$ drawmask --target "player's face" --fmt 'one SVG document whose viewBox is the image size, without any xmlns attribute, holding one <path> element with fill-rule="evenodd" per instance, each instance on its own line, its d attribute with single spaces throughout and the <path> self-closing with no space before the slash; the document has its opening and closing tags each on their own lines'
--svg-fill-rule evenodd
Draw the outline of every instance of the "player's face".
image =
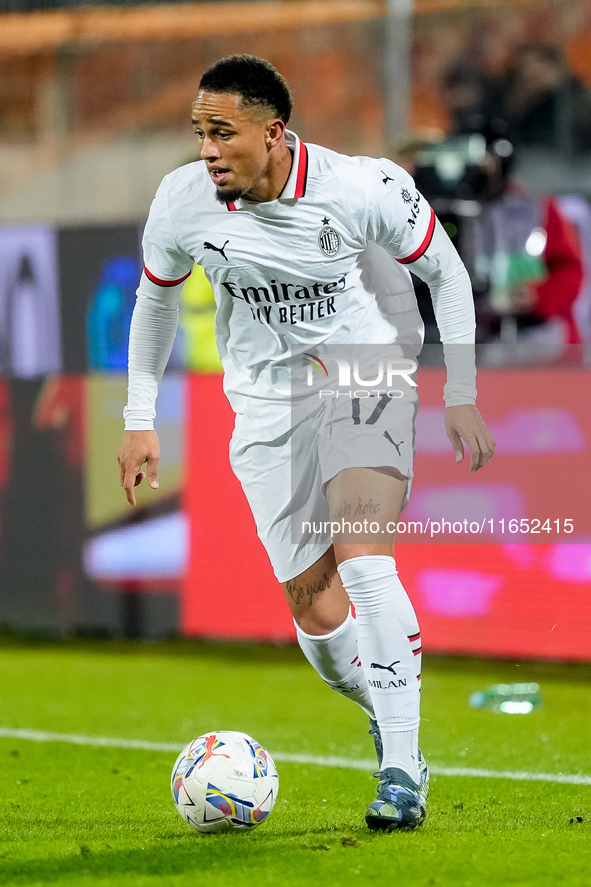
<svg viewBox="0 0 591 887">
<path fill-rule="evenodd" d="M 228 203 L 242 197 L 256 201 L 269 199 L 265 186 L 270 174 L 271 152 L 276 142 L 278 123 L 282 135 L 283 125 L 281 121 L 267 119 L 258 109 L 240 107 L 241 97 L 237 94 L 200 91 L 192 107 L 192 123 L 199 142 L 200 151 L 221 202 Z"/>
</svg>

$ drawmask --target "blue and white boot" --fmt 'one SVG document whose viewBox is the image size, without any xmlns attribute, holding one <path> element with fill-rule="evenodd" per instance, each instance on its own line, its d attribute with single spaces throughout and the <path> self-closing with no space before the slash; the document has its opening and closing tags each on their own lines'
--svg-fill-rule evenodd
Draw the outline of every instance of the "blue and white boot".
<svg viewBox="0 0 591 887">
<path fill-rule="evenodd" d="M 419 781 L 418 785 L 402 770 L 395 768 L 388 768 L 379 771 L 378 798 L 368 806 L 365 816 L 368 827 L 374 830 L 411 830 L 423 824 L 427 814 L 427 803 L 430 787 L 429 773 L 427 764 L 419 748 L 418 756 L 419 772 Z M 383 760 L 381 736 L 377 722 L 370 719 L 371 732 L 374 738 L 379 767 Z"/>
</svg>

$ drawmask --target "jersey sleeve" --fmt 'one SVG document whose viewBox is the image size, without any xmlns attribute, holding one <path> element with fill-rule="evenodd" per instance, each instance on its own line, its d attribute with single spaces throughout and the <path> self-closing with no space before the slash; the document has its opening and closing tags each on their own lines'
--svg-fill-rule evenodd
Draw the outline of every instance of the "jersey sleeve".
<svg viewBox="0 0 591 887">
<path fill-rule="evenodd" d="M 152 429 L 156 412 L 156 402 L 159 386 L 174 343 L 178 320 L 178 307 L 184 283 L 192 271 L 193 259 L 176 245 L 167 204 L 167 183 L 165 179 L 158 190 L 151 207 L 143 239 L 145 267 L 141 277 L 130 327 L 128 369 L 128 401 L 124 411 L 125 430 L 138 431 Z"/>
<path fill-rule="evenodd" d="M 396 261 L 412 269 L 429 287 L 442 344 L 447 372 L 447 381 L 444 387 L 444 399 L 447 406 L 474 404 L 476 399 L 475 334 L 475 314 L 471 283 L 465 267 L 449 238 L 435 216 L 433 209 L 417 189 L 411 176 L 391 161 L 379 160 L 379 176 L 373 175 L 370 203 L 370 218 L 376 241 L 382 245 Z"/>
<path fill-rule="evenodd" d="M 387 250 L 390 255 L 403 265 L 410 265 L 424 255 L 432 239 L 435 227 L 435 215 L 427 200 L 420 194 L 412 178 L 406 171 L 389 160 L 383 159 L 376 161 L 370 177 L 369 214 L 370 239 L 374 240 Z"/>
<path fill-rule="evenodd" d="M 168 185 L 166 177 L 159 187 L 151 206 L 142 241 L 144 260 L 144 270 L 147 277 L 154 284 L 165 287 L 177 286 L 190 276 L 193 265 L 193 258 L 178 245 L 171 221 L 168 200 Z"/>
</svg>

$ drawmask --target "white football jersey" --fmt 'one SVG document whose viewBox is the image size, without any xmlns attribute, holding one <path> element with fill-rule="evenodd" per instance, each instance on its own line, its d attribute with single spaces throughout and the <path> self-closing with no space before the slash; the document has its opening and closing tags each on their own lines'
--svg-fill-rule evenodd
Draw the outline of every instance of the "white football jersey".
<svg viewBox="0 0 591 887">
<path fill-rule="evenodd" d="M 248 437 L 249 418 L 256 412 L 257 436 L 263 427 L 269 439 L 289 427 L 289 365 L 294 349 L 304 350 L 331 343 L 373 344 L 398 342 L 421 347 L 423 327 L 407 265 L 413 263 L 430 284 L 440 267 L 462 267 L 451 243 L 437 228 L 433 210 L 415 187 L 412 177 L 390 160 L 345 156 L 315 145 L 306 145 L 288 130 L 285 140 L 294 153 L 291 172 L 282 194 L 274 201 L 255 203 L 241 199 L 227 205 L 219 203 L 204 161 L 183 166 L 165 177 L 152 204 L 143 240 L 146 277 L 154 290 L 179 289 L 195 263 L 202 265 L 213 289 L 217 305 L 215 326 L 217 343 L 225 373 L 225 391 Z M 443 341 L 468 341 L 475 329 L 471 290 L 463 280 L 452 300 L 452 318 L 446 330 L 445 298 L 436 308 Z M 421 261 L 433 241 L 438 246 L 429 252 L 430 264 Z M 126 415 L 133 420 L 132 390 Z"/>
</svg>

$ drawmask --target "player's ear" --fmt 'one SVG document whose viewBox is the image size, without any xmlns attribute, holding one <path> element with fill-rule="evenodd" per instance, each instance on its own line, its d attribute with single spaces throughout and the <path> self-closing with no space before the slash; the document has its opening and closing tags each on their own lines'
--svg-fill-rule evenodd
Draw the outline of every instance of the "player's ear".
<svg viewBox="0 0 591 887">
<path fill-rule="evenodd" d="M 280 143 L 284 135 L 286 127 L 284 122 L 278 118 L 271 118 L 266 125 L 266 139 L 267 147 L 270 149 L 274 147 Z"/>
</svg>

